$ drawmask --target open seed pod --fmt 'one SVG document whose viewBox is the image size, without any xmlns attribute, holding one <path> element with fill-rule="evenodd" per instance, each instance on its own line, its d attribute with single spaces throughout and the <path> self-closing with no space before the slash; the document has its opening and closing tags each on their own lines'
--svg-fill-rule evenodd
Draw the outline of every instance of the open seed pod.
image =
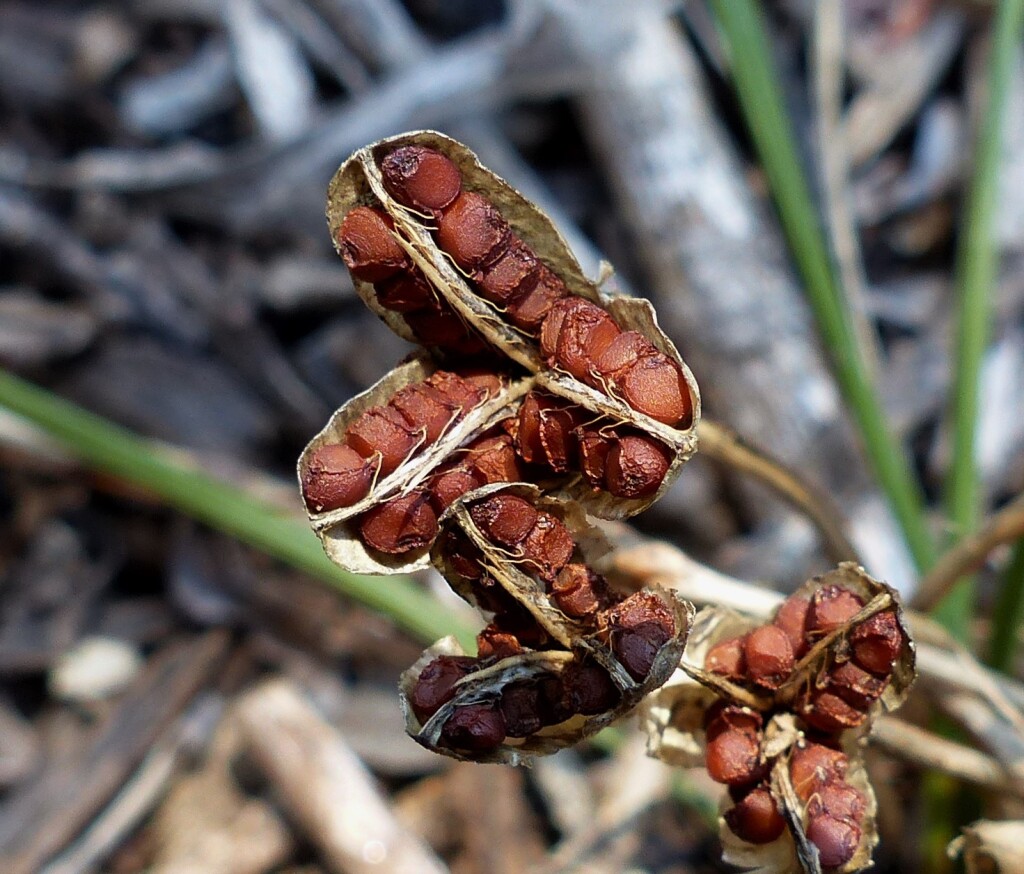
<svg viewBox="0 0 1024 874">
<path fill-rule="evenodd" d="M 482 390 L 467 409 L 458 408 L 435 441 L 427 443 L 424 433 L 399 452 L 402 458 L 391 473 L 376 472 L 365 496 L 347 506 L 318 511 L 316 506 L 310 506 L 308 487 L 318 451 L 325 447 L 342 444 L 353 425 L 370 410 L 385 406 L 403 389 L 422 382 L 440 369 L 423 350 L 412 355 L 378 382 L 340 408 L 303 451 L 298 462 L 298 477 L 306 495 L 309 519 L 330 558 L 346 570 L 358 573 L 386 574 L 406 572 L 429 566 L 429 545 L 401 555 L 390 555 L 368 548 L 360 537 L 356 522 L 368 511 L 395 497 L 410 493 L 420 486 L 439 465 L 462 446 L 511 414 L 529 386 L 529 380 L 502 376 L 500 389 Z"/>
<path fill-rule="evenodd" d="M 652 306 L 645 300 L 605 296 L 583 273 L 560 234 L 544 213 L 479 163 L 474 154 L 463 145 L 436 132 L 420 131 L 382 140 L 356 152 L 339 170 L 330 184 L 327 213 L 332 236 L 338 246 L 344 219 L 358 205 L 382 210 L 393 225 L 393 237 L 436 294 L 495 349 L 537 375 L 538 382 L 558 394 L 657 437 L 676 453 L 689 457 L 695 448 L 701 401 L 696 384 L 671 341 L 659 330 Z M 515 250 L 529 263 L 531 290 L 541 274 L 559 289 L 556 294 L 595 304 L 610 315 L 619 332 L 637 332 L 637 342 L 661 359 L 642 369 L 632 359 L 622 378 L 602 375 L 590 366 L 588 336 L 583 328 L 566 329 L 565 349 L 576 343 L 577 377 L 553 360 L 563 360 L 541 352 L 541 321 L 554 331 L 550 305 L 528 330 L 509 321 L 513 309 L 486 298 L 479 291 L 493 278 L 489 259 L 500 257 Z M 381 170 L 386 159 L 404 146 L 444 155 L 444 194 L 422 198 L 417 179 Z M 488 213 L 490 224 L 468 210 L 459 228 L 472 236 L 480 251 L 463 254 L 480 268 L 459 267 L 460 246 L 454 254 L 445 228 L 460 200 L 470 194 Z M 400 335 L 416 342 L 418 337 L 405 316 L 383 305 L 375 284 L 355 276 L 356 287 L 366 303 Z M 613 373 L 620 362 L 612 359 L 600 371 Z M 665 401 L 672 412 L 660 415 L 658 402 Z M 406 162 L 399 170 L 411 172 L 414 162 Z"/>
</svg>

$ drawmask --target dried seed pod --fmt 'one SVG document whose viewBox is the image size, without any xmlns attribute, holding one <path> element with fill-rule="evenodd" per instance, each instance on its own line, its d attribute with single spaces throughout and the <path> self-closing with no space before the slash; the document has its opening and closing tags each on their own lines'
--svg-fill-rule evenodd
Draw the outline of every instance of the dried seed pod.
<svg viewBox="0 0 1024 874">
<path fill-rule="evenodd" d="M 439 152 L 421 146 L 407 145 L 391 151 L 381 162 L 382 179 L 385 187 L 396 200 L 421 212 L 435 216 L 451 204 L 461 192 L 461 175 L 457 167 Z"/>
<path fill-rule="evenodd" d="M 445 703 L 453 697 L 455 684 L 473 671 L 479 668 L 479 660 L 465 656 L 441 655 L 437 657 L 426 666 L 420 674 L 409 698 L 413 710 L 419 720 L 423 723 Z"/>
<path fill-rule="evenodd" d="M 850 638 L 853 659 L 863 669 L 878 676 L 888 676 L 906 642 L 906 636 L 900 627 L 896 615 L 890 611 L 876 614 L 857 626 L 851 633 Z"/>
<path fill-rule="evenodd" d="M 808 611 L 806 623 L 807 634 L 813 637 L 821 637 L 848 623 L 864 606 L 864 600 L 847 588 L 837 585 L 830 585 L 818 589 L 812 597 Z"/>
<path fill-rule="evenodd" d="M 395 239 L 393 220 L 382 210 L 361 206 L 348 212 L 341 223 L 336 234 L 336 240 L 345 264 L 355 277 L 373 283 L 382 281 L 411 266 L 408 256 Z"/>
<path fill-rule="evenodd" d="M 307 507 L 315 513 L 354 505 L 368 494 L 374 478 L 380 471 L 380 457 L 366 459 L 346 444 L 325 444 L 310 454 L 307 465 L 301 476 L 302 494 Z"/>
<path fill-rule="evenodd" d="M 753 844 L 765 844 L 776 840 L 785 831 L 785 822 L 771 793 L 770 789 L 764 786 L 758 786 L 744 795 L 734 806 L 727 810 L 724 816 L 725 821 L 732 832 L 743 840 Z"/>
<path fill-rule="evenodd" d="M 844 778 L 849 766 L 849 758 L 841 751 L 815 742 L 807 742 L 794 748 L 789 765 L 791 781 L 797 796 L 805 802 L 829 780 Z"/>
<path fill-rule="evenodd" d="M 793 651 L 788 637 L 783 630 L 773 625 L 767 625 L 754 629 L 744 640 L 744 660 L 746 667 L 746 675 L 753 683 L 767 689 L 777 689 L 790 674 L 794 665 Z"/>
</svg>

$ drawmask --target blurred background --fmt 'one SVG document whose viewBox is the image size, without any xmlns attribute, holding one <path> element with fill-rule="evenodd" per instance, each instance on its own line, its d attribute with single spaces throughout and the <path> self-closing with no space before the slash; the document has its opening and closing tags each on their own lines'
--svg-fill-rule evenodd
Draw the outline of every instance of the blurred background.
<svg viewBox="0 0 1024 874">
<path fill-rule="evenodd" d="M 435 128 L 459 139 L 554 218 L 591 276 L 607 258 L 621 291 L 648 297 L 700 383 L 707 415 L 793 467 L 838 505 L 870 570 L 912 594 L 917 573 L 862 450 L 795 270 L 730 79 L 730 56 L 705 2 L 585 0 L 0 0 L 0 361 L 7 369 L 137 433 L 175 447 L 175 457 L 241 487 L 269 507 L 299 515 L 294 459 L 334 409 L 388 371 L 409 349 L 361 304 L 327 234 L 323 206 L 328 179 L 353 149 L 404 129 Z M 426 753 L 405 737 L 395 683 L 423 646 L 379 614 L 183 515 L 121 478 L 94 472 L 0 403 L 0 870 L 9 874 L 92 872 L 551 872 L 679 872 L 724 870 L 711 823 L 718 791 L 697 772 L 681 780 L 645 757 L 631 727 L 614 753 L 595 745 L 563 752 L 528 771 L 455 764 Z M 766 2 L 772 50 L 804 165 L 883 405 L 930 502 L 936 504 L 951 457 L 949 425 L 955 246 L 989 57 L 993 3 L 932 0 Z M 701 456 L 636 526 L 724 572 L 786 591 L 830 565 L 812 525 L 766 489 Z M 984 506 L 997 508 L 1024 488 L 1024 63 L 1018 50 L 1009 80 L 992 235 L 1002 260 L 992 297 L 994 331 L 983 361 L 977 454 Z M 879 871 L 933 870 L 915 835 L 924 815 L 917 771 L 881 755 L 873 762 L 882 808 Z M 982 574 L 980 617 L 991 603 L 990 575 Z"/>
</svg>

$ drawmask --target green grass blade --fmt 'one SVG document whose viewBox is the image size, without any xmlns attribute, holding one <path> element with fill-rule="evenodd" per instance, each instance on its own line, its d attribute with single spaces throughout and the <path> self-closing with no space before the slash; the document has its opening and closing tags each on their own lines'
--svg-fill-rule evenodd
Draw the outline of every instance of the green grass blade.
<svg viewBox="0 0 1024 874">
<path fill-rule="evenodd" d="M 1011 673 L 1018 645 L 1018 633 L 1024 621 L 1024 539 L 1017 543 L 1004 575 L 993 615 L 991 639 L 987 662 L 993 667 L 1006 673 Z"/>
<path fill-rule="evenodd" d="M 855 418 L 870 462 L 888 499 L 918 569 L 927 568 L 935 559 L 935 545 L 928 528 L 923 495 L 906 453 L 888 430 L 885 415 L 859 348 L 820 223 L 800 161 L 772 59 L 766 29 L 759 6 L 754 0 L 711 0 L 731 63 L 731 67 L 741 108 L 770 185 L 785 234 L 800 272 L 825 346 L 832 355 L 837 380 Z"/>
<path fill-rule="evenodd" d="M 951 404 L 953 419 L 953 453 L 945 497 L 946 510 L 956 538 L 975 530 L 982 511 L 976 459 L 976 434 L 980 373 L 989 338 L 991 318 L 990 298 L 998 265 L 998 254 L 993 232 L 1005 110 L 1010 81 L 1013 74 L 1024 9 L 1024 0 L 1001 0 L 996 9 L 987 84 L 987 98 L 975 151 L 974 171 L 961 222 L 958 243 L 955 278 L 957 313 L 956 359 Z M 964 642 L 967 638 L 974 605 L 974 581 L 963 579 L 936 609 L 936 617 Z"/>
<path fill-rule="evenodd" d="M 456 634 L 468 651 L 476 651 L 472 631 L 459 625 L 438 601 L 407 577 L 367 577 L 345 572 L 330 562 L 305 520 L 283 514 L 263 504 L 245 492 L 183 462 L 166 449 L 0 369 L 0 404 L 39 426 L 65 444 L 72 453 L 91 465 L 146 489 L 180 511 L 216 529 L 245 542 L 325 582 L 347 596 L 389 618 L 410 633 L 428 642 L 448 634 Z"/>
</svg>

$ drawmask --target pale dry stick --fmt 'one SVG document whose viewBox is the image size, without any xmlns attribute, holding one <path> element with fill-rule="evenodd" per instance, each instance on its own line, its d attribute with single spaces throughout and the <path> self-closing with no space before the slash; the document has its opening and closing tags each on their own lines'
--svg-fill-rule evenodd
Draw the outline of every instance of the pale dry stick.
<svg viewBox="0 0 1024 874">
<path fill-rule="evenodd" d="M 705 456 L 723 462 L 736 470 L 749 475 L 770 487 L 791 505 L 805 514 L 819 531 L 826 552 L 834 561 L 861 560 L 856 549 L 845 534 L 845 522 L 829 498 L 789 467 L 745 443 L 739 436 L 721 424 L 702 419 L 698 426 L 699 451 Z"/>
<path fill-rule="evenodd" d="M 986 558 L 997 546 L 1017 540 L 1024 535 L 1024 493 L 991 516 L 978 531 L 963 538 L 944 554 L 922 579 L 910 602 L 910 608 L 928 613 L 947 594 L 960 578 L 981 565 Z"/>
<path fill-rule="evenodd" d="M 841 289 L 847 301 L 855 333 L 873 378 L 877 379 L 881 360 L 878 338 L 867 317 L 866 284 L 863 260 L 851 206 L 848 178 L 849 161 L 847 135 L 841 119 L 844 82 L 844 16 L 840 0 L 819 0 L 813 11 L 813 46 L 814 94 L 818 112 L 817 134 L 822 195 L 833 256 L 838 265 Z"/>
<path fill-rule="evenodd" d="M 985 789 L 1024 799 L 1024 781 L 1010 774 L 991 757 L 979 751 L 939 736 L 920 727 L 892 717 L 883 716 L 873 724 L 871 740 L 890 753 L 903 760 L 924 768 L 943 772 Z"/>
</svg>

